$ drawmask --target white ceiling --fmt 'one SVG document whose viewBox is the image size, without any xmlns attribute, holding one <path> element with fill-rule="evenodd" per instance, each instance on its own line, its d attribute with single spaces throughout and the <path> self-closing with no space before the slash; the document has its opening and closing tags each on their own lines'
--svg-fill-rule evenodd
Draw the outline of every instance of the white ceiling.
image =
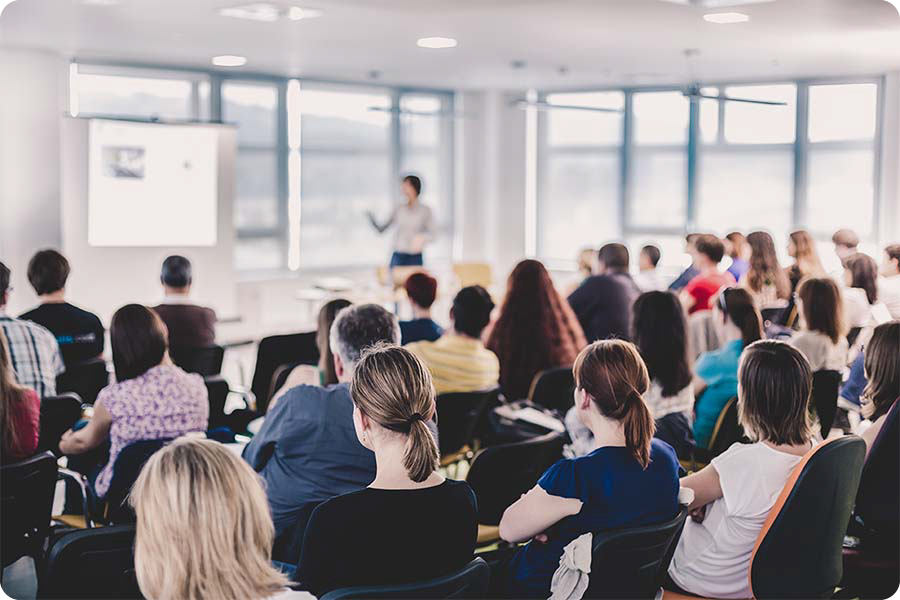
<svg viewBox="0 0 900 600">
<path fill-rule="evenodd" d="M 684 83 L 690 78 L 712 81 L 771 79 L 878 73 L 900 69 L 900 18 L 896 9 L 884 0 L 782 0 L 732 9 L 751 15 L 748 23 L 725 25 L 706 23 L 701 16 L 709 10 L 657 0 L 297 0 L 278 3 L 321 9 L 324 15 L 315 19 L 269 23 L 240 20 L 217 15 L 218 8 L 248 3 L 254 0 L 122 0 L 114 6 L 87 5 L 78 0 L 16 0 L 0 16 L 0 45 L 49 49 L 81 59 L 209 68 L 211 55 L 236 54 L 249 58 L 245 71 L 338 80 L 366 81 L 371 71 L 379 71 L 381 82 L 447 88 L 562 88 L 629 84 Z M 415 47 L 417 37 L 450 36 L 460 41 L 456 49 L 430 50 Z M 699 49 L 689 74 L 683 49 Z M 511 61 L 525 61 L 525 68 L 512 69 Z"/>
</svg>

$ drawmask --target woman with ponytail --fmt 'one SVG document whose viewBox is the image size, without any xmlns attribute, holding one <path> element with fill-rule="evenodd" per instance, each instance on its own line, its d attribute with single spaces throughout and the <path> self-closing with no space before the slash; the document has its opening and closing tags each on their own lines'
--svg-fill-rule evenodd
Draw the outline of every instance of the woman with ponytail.
<svg viewBox="0 0 900 600">
<path fill-rule="evenodd" d="M 362 585 L 399 584 L 447 575 L 463 567 L 472 559 L 477 535 L 476 499 L 471 489 L 465 482 L 446 479 L 438 472 L 439 452 L 435 438 L 428 424 L 436 416 L 435 393 L 429 371 L 412 352 L 397 346 L 379 344 L 365 351 L 356 366 L 350 386 L 354 406 L 353 420 L 359 442 L 374 453 L 377 466 L 375 479 L 367 488 L 335 497 L 318 506 L 312 515 L 306 530 L 296 579 L 317 597 L 337 588 Z"/>
<path fill-rule="evenodd" d="M 559 461 L 544 473 L 535 487 L 505 511 L 500 523 L 500 536 L 512 543 L 532 540 L 513 557 L 509 570 L 508 597 L 548 598 L 552 576 L 558 566 L 564 547 L 583 534 L 618 528 L 652 524 L 671 519 L 678 510 L 678 462 L 674 451 L 668 444 L 654 438 L 654 421 L 643 398 L 650 384 L 647 368 L 635 346 L 622 340 L 605 340 L 592 343 L 578 355 L 573 369 L 576 386 L 574 399 L 578 417 L 593 433 L 595 449 L 587 455 Z"/>
</svg>

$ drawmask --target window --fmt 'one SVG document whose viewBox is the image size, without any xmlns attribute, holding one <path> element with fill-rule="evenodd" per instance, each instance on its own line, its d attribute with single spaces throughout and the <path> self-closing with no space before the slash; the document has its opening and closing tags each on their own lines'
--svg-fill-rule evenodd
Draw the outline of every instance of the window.
<svg viewBox="0 0 900 600">
<path fill-rule="evenodd" d="M 793 143 L 795 135 L 795 124 L 796 86 L 792 84 L 737 86 L 724 88 L 725 96 L 736 98 L 776 102 L 785 102 L 784 106 L 758 104 L 735 101 L 724 101 L 724 138 L 727 143 L 738 144 L 762 144 Z"/>
<path fill-rule="evenodd" d="M 877 87 L 873 82 L 862 84 L 824 85 L 811 86 L 809 90 L 809 118 L 808 133 L 810 142 L 862 140 L 870 140 L 874 138 L 876 125 Z"/>
</svg>

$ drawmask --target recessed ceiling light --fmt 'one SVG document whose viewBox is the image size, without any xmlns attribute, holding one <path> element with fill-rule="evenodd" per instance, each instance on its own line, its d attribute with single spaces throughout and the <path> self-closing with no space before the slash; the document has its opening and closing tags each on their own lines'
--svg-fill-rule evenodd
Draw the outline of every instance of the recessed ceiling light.
<svg viewBox="0 0 900 600">
<path fill-rule="evenodd" d="M 703 16 L 704 20 L 711 23 L 722 24 L 728 24 L 746 22 L 751 18 L 746 14 L 737 12 L 722 12 L 720 13 L 710 13 Z"/>
<path fill-rule="evenodd" d="M 212 64 L 221 67 L 239 67 L 244 66 L 247 62 L 246 57 L 234 55 L 220 55 L 212 58 Z"/>
<path fill-rule="evenodd" d="M 417 46 L 424 48 L 435 49 L 452 48 L 457 46 L 458 44 L 456 39 L 444 37 L 425 37 L 417 40 Z"/>
<path fill-rule="evenodd" d="M 269 3 L 254 3 L 238 6 L 221 8 L 218 13 L 223 16 L 235 18 L 265 22 L 273 22 L 279 19 L 281 12 L 281 8 Z"/>
<path fill-rule="evenodd" d="M 287 11 L 287 18 L 294 21 L 298 21 L 304 19 L 315 18 L 321 16 L 322 12 L 320 9 L 304 8 L 297 6 L 291 6 Z"/>
</svg>

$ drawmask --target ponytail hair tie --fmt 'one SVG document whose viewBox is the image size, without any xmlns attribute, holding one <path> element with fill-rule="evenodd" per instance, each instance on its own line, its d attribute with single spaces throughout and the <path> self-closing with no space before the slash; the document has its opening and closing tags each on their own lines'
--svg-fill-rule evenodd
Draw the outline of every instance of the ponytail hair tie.
<svg viewBox="0 0 900 600">
<path fill-rule="evenodd" d="M 414 422 L 419 421 L 424 421 L 426 420 L 424 416 L 417 412 L 413 414 L 408 418 L 406 423 L 411 426 Z"/>
</svg>

